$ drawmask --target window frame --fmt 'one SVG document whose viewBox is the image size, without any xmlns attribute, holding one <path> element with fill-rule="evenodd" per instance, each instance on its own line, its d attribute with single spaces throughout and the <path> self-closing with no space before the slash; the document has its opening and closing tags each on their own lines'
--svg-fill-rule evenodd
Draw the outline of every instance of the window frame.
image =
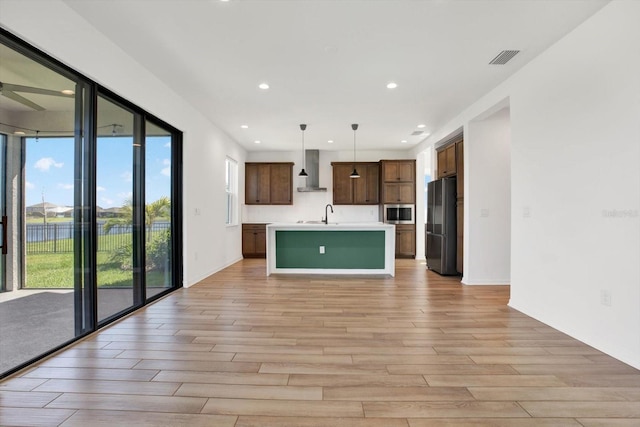
<svg viewBox="0 0 640 427">
<path fill-rule="evenodd" d="M 228 156 L 225 159 L 225 192 L 226 196 L 225 203 L 226 210 L 225 217 L 225 225 L 230 226 L 237 226 L 238 224 L 238 162 L 234 159 Z"/>
</svg>

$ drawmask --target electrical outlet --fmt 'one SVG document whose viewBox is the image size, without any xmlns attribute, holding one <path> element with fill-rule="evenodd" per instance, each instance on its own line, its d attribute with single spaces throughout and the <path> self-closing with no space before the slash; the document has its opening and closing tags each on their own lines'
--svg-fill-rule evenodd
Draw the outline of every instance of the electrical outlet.
<svg viewBox="0 0 640 427">
<path fill-rule="evenodd" d="M 319 246 L 319 253 L 321 254 L 325 254 L 325 246 Z"/>
<path fill-rule="evenodd" d="M 198 258 L 198 252 L 194 252 L 194 258 L 197 262 Z"/>
<path fill-rule="evenodd" d="M 528 206 L 524 206 L 523 209 L 522 214 L 523 218 L 530 218 L 531 216 L 531 208 Z"/>
<path fill-rule="evenodd" d="M 601 290 L 600 292 L 600 296 L 601 304 L 605 306 L 611 306 L 612 304 L 612 300 L 611 291 L 609 290 Z"/>
</svg>

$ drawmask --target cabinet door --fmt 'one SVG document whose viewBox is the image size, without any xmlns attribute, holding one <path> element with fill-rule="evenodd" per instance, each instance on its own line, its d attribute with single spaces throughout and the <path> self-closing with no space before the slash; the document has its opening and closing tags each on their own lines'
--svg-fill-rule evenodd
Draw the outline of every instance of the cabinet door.
<svg viewBox="0 0 640 427">
<path fill-rule="evenodd" d="M 463 142 L 461 141 L 456 144 L 456 169 L 457 177 L 456 184 L 457 198 L 461 200 L 464 196 L 464 169 Z"/>
<path fill-rule="evenodd" d="M 398 163 L 395 161 L 383 161 L 383 178 L 384 182 L 394 182 L 399 180 Z"/>
<path fill-rule="evenodd" d="M 270 204 L 292 204 L 292 164 L 270 164 Z"/>
<path fill-rule="evenodd" d="M 396 257 L 415 257 L 415 225 L 396 225 Z"/>
<path fill-rule="evenodd" d="M 456 208 L 457 221 L 457 225 L 456 254 L 456 269 L 458 273 L 463 274 L 463 244 L 464 240 L 463 223 L 463 211 L 464 213 L 463 205 L 464 205 L 462 200 L 458 200 Z"/>
<path fill-rule="evenodd" d="M 253 230 L 243 230 L 242 235 L 242 252 L 244 257 L 248 257 L 252 256 L 256 253 L 255 236 Z"/>
<path fill-rule="evenodd" d="M 446 150 L 440 150 L 442 151 L 437 151 L 437 179 L 447 176 L 446 165 L 447 164 L 446 159 Z"/>
<path fill-rule="evenodd" d="M 249 163 L 245 165 L 245 204 L 270 204 L 270 168 L 269 164 L 253 164 Z"/>
<path fill-rule="evenodd" d="M 413 183 L 384 183 L 384 194 L 383 203 L 388 203 L 392 204 L 397 203 L 415 203 L 415 187 Z"/>
<path fill-rule="evenodd" d="M 333 205 L 346 204 L 353 204 L 353 181 L 356 179 L 350 178 L 353 166 L 352 164 L 332 164 L 333 176 Z"/>
<path fill-rule="evenodd" d="M 457 167 L 456 158 L 456 145 L 452 143 L 446 150 L 446 165 L 447 175 L 452 175 L 456 174 L 456 165 Z"/>
<path fill-rule="evenodd" d="M 354 197 L 353 204 L 379 204 L 379 168 L 378 164 L 363 164 L 358 166 L 357 166 L 362 177 L 351 180 L 354 181 Z"/>
<path fill-rule="evenodd" d="M 437 152 L 438 178 L 450 176 L 456 174 L 456 144 L 452 144 Z"/>
<path fill-rule="evenodd" d="M 414 182 L 415 178 L 415 162 L 411 161 L 399 161 L 397 164 L 397 169 L 398 181 L 403 182 Z"/>
<path fill-rule="evenodd" d="M 266 230 L 256 230 L 254 235 L 255 241 L 254 240 L 255 248 L 255 252 L 256 256 L 262 257 L 266 257 Z"/>
</svg>

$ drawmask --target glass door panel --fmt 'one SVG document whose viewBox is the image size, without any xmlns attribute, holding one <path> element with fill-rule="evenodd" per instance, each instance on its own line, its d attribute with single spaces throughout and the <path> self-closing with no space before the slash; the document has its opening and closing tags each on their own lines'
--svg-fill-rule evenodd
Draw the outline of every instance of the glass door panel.
<svg viewBox="0 0 640 427">
<path fill-rule="evenodd" d="M 134 204 L 134 138 L 133 134 L 134 116 L 131 112 L 105 98 L 99 96 L 97 106 L 96 190 L 97 244 L 96 267 L 98 318 L 99 323 L 135 305 L 134 296 L 134 233 L 136 228 L 134 211 L 139 208 Z"/>
<path fill-rule="evenodd" d="M 4 199 L 2 209 L 6 214 L 6 231 L 3 241 L 7 252 L 2 274 L 6 279 L 0 299 L 0 375 L 74 339 L 78 333 L 75 327 L 76 311 L 83 309 L 82 303 L 77 304 L 74 277 L 73 222 L 75 180 L 74 169 L 76 158 L 74 151 L 74 134 L 81 134 L 81 129 L 76 129 L 76 118 L 82 107 L 82 97 L 76 93 L 77 82 L 47 61 L 37 61 L 15 45 L 0 41 L 0 79 L 2 86 L 0 101 L 0 131 L 3 135 L 2 168 Z"/>
<path fill-rule="evenodd" d="M 7 241 L 7 236 L 6 232 L 7 228 L 7 222 L 5 204 L 5 196 L 6 170 L 5 158 L 6 146 L 6 135 L 0 134 L 0 246 L 1 244 L 0 253 L 0 292 L 6 292 L 6 279 L 5 275 L 6 265 Z"/>
<path fill-rule="evenodd" d="M 172 222 L 171 207 L 172 136 L 170 132 L 148 121 L 145 127 L 146 131 L 145 140 L 145 167 L 146 261 L 145 275 L 146 297 L 150 298 L 172 287 L 171 274 L 172 269 L 171 260 L 171 226 Z"/>
</svg>

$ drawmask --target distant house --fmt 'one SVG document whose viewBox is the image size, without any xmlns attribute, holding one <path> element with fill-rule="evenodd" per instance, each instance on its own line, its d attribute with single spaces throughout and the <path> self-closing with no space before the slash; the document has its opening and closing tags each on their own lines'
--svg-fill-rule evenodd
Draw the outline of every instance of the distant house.
<svg viewBox="0 0 640 427">
<path fill-rule="evenodd" d="M 26 215 L 31 216 L 37 216 L 42 217 L 46 211 L 47 217 L 72 217 L 73 213 L 73 207 L 66 206 L 62 206 L 47 202 L 43 202 L 32 205 L 26 207 Z"/>
<path fill-rule="evenodd" d="M 104 218 L 108 218 L 121 217 L 123 214 L 123 208 L 121 207 L 102 208 L 98 207 L 97 214 L 98 217 Z"/>
</svg>

